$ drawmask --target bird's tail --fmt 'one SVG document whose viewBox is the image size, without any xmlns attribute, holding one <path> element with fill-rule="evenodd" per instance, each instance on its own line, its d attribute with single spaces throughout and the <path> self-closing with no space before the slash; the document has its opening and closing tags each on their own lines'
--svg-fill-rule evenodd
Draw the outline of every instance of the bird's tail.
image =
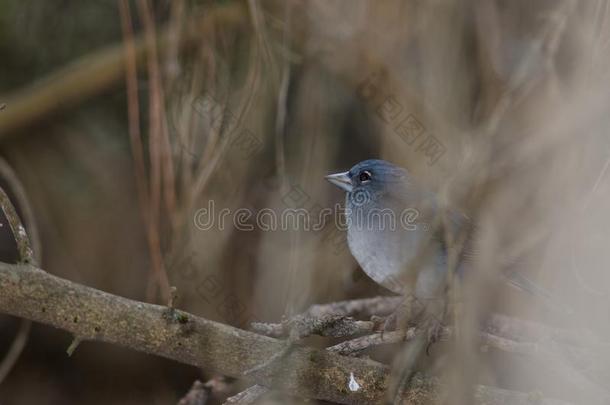
<svg viewBox="0 0 610 405">
<path fill-rule="evenodd" d="M 516 271 L 505 271 L 503 273 L 505 281 L 510 285 L 520 290 L 525 292 L 542 301 L 547 308 L 555 312 L 559 312 L 563 315 L 574 315 L 574 310 L 559 301 L 559 300 L 554 294 L 543 288 L 520 273 Z"/>
</svg>

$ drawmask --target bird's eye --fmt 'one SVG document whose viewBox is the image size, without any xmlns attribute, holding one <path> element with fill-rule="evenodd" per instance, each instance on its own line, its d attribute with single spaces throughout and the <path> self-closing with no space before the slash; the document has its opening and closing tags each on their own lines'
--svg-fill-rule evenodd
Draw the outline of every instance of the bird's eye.
<svg viewBox="0 0 610 405">
<path fill-rule="evenodd" d="M 371 173 L 368 171 L 363 171 L 359 174 L 359 178 L 360 182 L 367 182 L 371 180 Z"/>
</svg>

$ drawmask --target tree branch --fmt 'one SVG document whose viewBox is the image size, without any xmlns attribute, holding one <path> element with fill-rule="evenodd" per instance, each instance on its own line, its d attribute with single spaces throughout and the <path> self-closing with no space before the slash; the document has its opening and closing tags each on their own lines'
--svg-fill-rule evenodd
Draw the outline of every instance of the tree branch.
<svg viewBox="0 0 610 405">
<path fill-rule="evenodd" d="M 244 377 L 244 372 L 260 364 L 284 347 L 284 342 L 201 318 L 176 309 L 134 301 L 61 279 L 29 265 L 13 265 L 0 263 L 0 311 L 50 325 L 67 331 L 83 341 L 90 340 L 107 342 L 171 359 L 225 375 L 244 379 L 249 382 L 284 390 L 293 395 L 348 404 L 368 404 L 380 402 L 384 397 L 389 377 L 388 367 L 375 361 L 344 356 L 326 351 L 296 345 L 287 352 L 282 361 Z M 527 403 L 531 395 L 484 386 L 476 386 L 477 404 Z M 417 375 L 405 394 L 412 404 L 421 404 L 438 397 L 439 387 L 438 380 Z M 538 397 L 540 405 L 561 404 L 561 402 Z M 357 383 L 357 389 L 348 383 L 354 379 Z"/>
<path fill-rule="evenodd" d="M 20 262 L 25 263 L 37 264 L 41 259 L 40 246 L 40 241 L 32 209 L 23 187 L 16 174 L 4 159 L 0 158 L 0 178 L 8 187 L 21 211 L 30 232 L 27 232 L 15 208 L 6 192 L 0 186 L 0 206 L 8 223 L 16 243 Z M 5 357 L 0 364 L 0 383 L 2 383 L 9 374 L 19 358 L 27 342 L 31 327 L 31 321 L 22 318 L 19 329 Z M 31 240 L 28 234 L 33 235 Z"/>
<path fill-rule="evenodd" d="M 20 261 L 24 263 L 29 263 L 36 264 L 36 260 L 30 239 L 23 224 L 15 208 L 6 192 L 0 186 L 0 206 L 7 220 L 18 248 Z M 34 230 L 36 245 L 41 245 L 38 241 L 35 223 L 28 199 L 26 198 L 25 193 L 21 184 L 13 171 L 4 159 L 0 159 L 0 178 L 7 182 L 12 192 L 16 195 L 16 199 L 27 218 L 29 226 Z"/>
<path fill-rule="evenodd" d="M 67 331 L 84 341 L 89 340 L 102 341 L 157 355 L 233 377 L 243 377 L 244 371 L 253 368 L 283 348 L 284 342 L 194 316 L 185 312 L 165 307 L 133 301 L 61 279 L 31 266 L 0 264 L 0 311 L 50 325 Z M 350 404 L 373 403 L 383 398 L 388 376 L 388 368 L 377 362 L 342 356 L 310 348 L 297 346 L 287 353 L 282 361 L 244 377 L 247 381 L 285 390 L 294 395 Z M 352 372 L 362 389 L 350 391 L 347 385 Z"/>
</svg>

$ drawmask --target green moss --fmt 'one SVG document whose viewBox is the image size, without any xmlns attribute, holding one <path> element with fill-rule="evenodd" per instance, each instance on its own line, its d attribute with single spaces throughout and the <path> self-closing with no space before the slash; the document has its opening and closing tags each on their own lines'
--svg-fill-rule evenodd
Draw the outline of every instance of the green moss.
<svg viewBox="0 0 610 405">
<path fill-rule="evenodd" d="M 189 320 L 188 315 L 187 315 L 183 313 L 178 313 L 176 316 L 177 321 L 182 324 L 186 324 Z"/>
</svg>

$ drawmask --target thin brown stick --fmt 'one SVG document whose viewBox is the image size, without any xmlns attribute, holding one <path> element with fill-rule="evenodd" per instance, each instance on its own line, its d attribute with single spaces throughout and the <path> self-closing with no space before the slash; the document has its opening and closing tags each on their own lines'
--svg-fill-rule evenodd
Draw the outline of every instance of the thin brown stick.
<svg viewBox="0 0 610 405">
<path fill-rule="evenodd" d="M 32 209 L 21 183 L 14 172 L 4 159 L 0 159 L 0 177 L 7 183 L 11 190 L 22 211 L 32 235 L 34 236 L 31 243 L 28 234 L 13 205 L 8 196 L 2 188 L 0 188 L 0 206 L 8 222 L 16 242 L 21 262 L 34 264 L 40 261 L 40 243 L 37 229 Z M 4 381 L 18 360 L 27 342 L 31 328 L 31 321 L 23 319 L 20 324 L 19 329 L 6 355 L 0 364 L 0 384 Z M 36 247 L 36 254 L 34 251 L 32 246 Z"/>
<path fill-rule="evenodd" d="M 196 174 L 191 186 L 190 196 L 186 204 L 185 212 L 190 212 L 197 202 L 225 154 L 231 144 L 231 139 L 230 134 L 224 134 L 216 133 L 225 126 L 221 125 L 218 131 L 211 131 L 210 138 L 206 145 L 202 155 L 202 165 Z M 232 112 L 237 123 L 240 122 L 246 115 L 250 109 L 255 95 L 259 89 L 261 81 L 261 73 L 262 69 L 260 61 L 254 51 L 247 63 L 251 68 L 248 69 L 244 87 L 245 95 L 241 97 L 238 107 Z M 223 115 L 228 107 L 228 102 L 223 105 Z"/>
<path fill-rule="evenodd" d="M 90 53 L 26 87 L 8 95 L 4 102 L 10 109 L 10 115 L 5 111 L 0 122 L 0 139 L 19 133 L 26 136 L 27 132 L 18 132 L 24 128 L 30 126 L 55 113 L 61 112 L 83 101 L 101 94 L 119 83 L 124 77 L 126 64 L 124 44 L 116 44 Z M 238 3 L 208 8 L 205 15 L 196 15 L 184 23 L 185 33 L 179 45 L 183 48 L 198 45 L 202 37 L 208 36 L 216 24 L 227 27 L 241 25 L 246 17 L 244 6 Z M 134 42 L 136 59 L 141 60 L 146 56 L 147 44 L 140 36 Z M 159 38 L 159 48 L 163 49 L 170 44 L 167 32 L 163 31 Z"/>
<path fill-rule="evenodd" d="M 0 206 L 4 213 L 16 242 L 21 262 L 35 264 L 36 262 L 29 238 L 23 225 L 17 213 L 17 212 L 5 191 L 0 188 Z M 0 162 L 1 166 L 5 162 Z"/>
<path fill-rule="evenodd" d="M 290 336 L 294 339 L 300 339 L 311 335 L 315 335 L 331 337 L 343 337 L 372 332 L 375 325 L 370 321 L 359 321 L 352 318 L 343 316 L 325 315 L 318 317 L 311 317 L 302 315 L 298 315 L 281 324 L 255 323 L 251 325 L 252 330 L 270 337 L 281 337 Z"/>
<path fill-rule="evenodd" d="M 170 287 L 169 280 L 164 265 L 160 237 L 160 213 L 162 180 L 161 175 L 163 160 L 161 153 L 162 121 L 161 115 L 163 114 L 160 78 L 156 48 L 156 30 L 153 16 L 148 1 L 144 0 L 137 1 L 140 17 L 143 22 L 145 33 L 145 40 L 148 48 L 147 59 L 148 72 L 151 88 L 149 100 L 149 157 L 150 167 L 149 190 L 149 217 L 147 234 L 151 258 L 151 269 L 164 302 L 168 301 L 170 297 L 169 291 Z M 153 300 L 153 290 L 148 289 L 148 299 Z"/>
<path fill-rule="evenodd" d="M 252 404 L 256 401 L 262 396 L 269 392 L 269 389 L 263 386 L 259 385 L 254 385 L 246 389 L 231 397 L 227 398 L 223 405 L 248 405 Z"/>
<path fill-rule="evenodd" d="M 150 2 L 146 0 L 141 0 L 141 7 L 144 18 L 146 35 L 154 39 L 153 43 L 149 44 L 148 63 L 149 77 L 151 85 L 151 102 L 155 107 L 154 116 L 151 116 L 151 122 L 155 120 L 157 142 L 158 154 L 161 188 L 167 214 L 173 230 L 177 229 L 176 214 L 176 200 L 175 177 L 166 116 L 164 90 L 160 70 L 160 66 L 156 43 L 157 33 L 154 16 L 151 10 Z M 162 296 L 169 283 L 166 268 L 162 260 L 160 270 Z M 168 30 L 168 36 L 170 43 L 174 40 L 174 31 L 171 26 Z"/>
<path fill-rule="evenodd" d="M 137 77 L 137 61 L 131 14 L 129 4 L 127 0 L 119 0 L 118 3 L 124 40 L 125 76 L 128 104 L 128 129 L 131 145 L 131 151 L 135 168 L 134 168 L 137 192 L 140 204 L 142 214 L 144 218 L 144 224 L 148 223 L 148 218 L 146 213 L 148 212 L 147 185 L 147 177 L 144 160 L 143 148 L 140 131 L 139 105 Z"/>
<path fill-rule="evenodd" d="M 132 24 L 132 19 L 129 4 L 127 0 L 120 0 L 118 1 L 124 40 L 125 60 L 125 75 L 128 105 L 128 125 L 132 156 L 134 163 L 134 171 L 137 194 L 141 213 L 146 230 L 149 252 L 153 270 L 158 268 L 158 259 L 155 261 L 155 256 L 156 247 L 150 230 L 152 226 L 151 205 L 148 189 L 148 179 L 144 157 L 144 152 L 140 130 L 140 120 L 137 75 L 137 61 Z M 146 295 L 151 300 L 152 293 Z M 149 288 L 153 284 L 149 283 Z"/>
<path fill-rule="evenodd" d="M 378 297 L 341 301 L 325 304 L 320 304 L 312 305 L 304 314 L 313 317 L 320 317 L 326 314 L 348 316 L 354 316 L 359 315 L 363 317 L 369 318 L 374 315 L 379 316 L 389 315 L 396 309 L 404 298 L 397 296 L 380 296 Z"/>
<path fill-rule="evenodd" d="M 410 328 L 405 331 L 400 331 L 380 332 L 348 340 L 327 348 L 328 351 L 349 356 L 356 356 L 360 354 L 364 351 L 377 346 L 383 345 L 400 343 L 412 340 L 415 336 L 417 331 L 416 328 Z"/>
</svg>

